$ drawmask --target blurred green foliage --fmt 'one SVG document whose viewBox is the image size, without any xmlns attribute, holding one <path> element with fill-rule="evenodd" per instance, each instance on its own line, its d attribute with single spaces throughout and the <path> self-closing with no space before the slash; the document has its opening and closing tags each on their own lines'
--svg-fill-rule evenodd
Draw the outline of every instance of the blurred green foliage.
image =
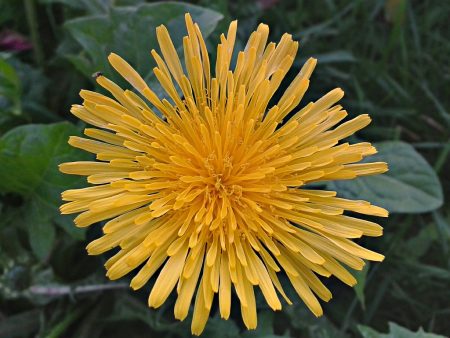
<svg viewBox="0 0 450 338">
<path fill-rule="evenodd" d="M 344 105 L 351 114 L 370 113 L 373 124 L 353 138 L 375 142 L 380 153 L 375 156 L 391 165 L 386 175 L 328 184 L 343 196 L 369 200 L 390 210 L 391 216 L 383 222 L 386 235 L 375 240 L 366 240 L 368 246 L 386 254 L 386 261 L 354 274 L 360 283 L 353 290 L 332 279 L 326 281 L 335 297 L 325 308 L 325 317 L 315 319 L 300 302 L 273 314 L 259 298 L 259 325 L 256 331 L 244 332 L 236 304 L 230 321 L 222 321 L 214 312 L 203 337 L 295 337 L 432 338 L 450 335 L 450 206 L 444 202 L 449 194 L 450 110 L 450 44 L 448 37 L 449 2 L 436 0 L 413 1 L 403 0 L 344 1 L 340 0 L 290 0 L 228 1 L 199 0 L 192 4 L 168 2 L 156 3 L 137 0 L 0 0 L 0 38 L 12 32 L 19 33 L 33 45 L 33 49 L 21 51 L 2 45 L 0 55 L 0 337 L 179 337 L 190 336 L 189 319 L 180 323 L 174 320 L 172 313 L 173 299 L 157 311 L 147 308 L 146 299 L 149 288 L 136 293 L 130 293 L 126 279 L 113 283 L 104 278 L 103 257 L 88 257 L 83 247 L 100 233 L 96 226 L 86 231 L 72 226 L 72 218 L 58 215 L 59 192 L 81 185 L 83 181 L 59 174 L 56 164 L 87 157 L 67 145 L 68 136 L 78 134 L 83 126 L 68 113 L 71 104 L 79 102 L 78 90 L 95 88 L 91 75 L 95 70 L 113 74 L 105 57 L 111 52 L 116 52 L 132 63 L 153 87 L 151 49 L 156 47 L 155 26 L 165 23 L 173 35 L 176 47 L 180 47 L 184 32 L 183 13 L 189 11 L 202 28 L 212 53 L 220 34 L 234 18 L 239 20 L 237 48 L 243 48 L 249 33 L 262 21 L 271 26 L 271 40 L 276 40 L 285 32 L 291 32 L 300 42 L 300 52 L 290 76 L 311 56 L 318 57 L 319 64 L 304 102 L 316 99 L 337 85 L 345 90 Z"/>
</svg>

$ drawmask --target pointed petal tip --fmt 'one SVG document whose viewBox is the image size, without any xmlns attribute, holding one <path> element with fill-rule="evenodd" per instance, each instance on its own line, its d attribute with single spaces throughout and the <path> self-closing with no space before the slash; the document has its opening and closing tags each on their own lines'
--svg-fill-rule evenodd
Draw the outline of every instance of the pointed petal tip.
<svg viewBox="0 0 450 338">
<path fill-rule="evenodd" d="M 201 331 L 195 328 L 191 328 L 191 334 L 195 336 L 200 336 L 203 331 L 202 329 Z"/>
<path fill-rule="evenodd" d="M 90 242 L 85 248 L 85 249 L 89 256 L 90 255 L 95 255 L 95 253 L 93 251 L 93 242 Z"/>
<path fill-rule="evenodd" d="M 191 327 L 191 331 L 192 335 L 196 336 L 200 336 L 204 330 L 205 326 L 206 326 L 206 322 L 198 323 L 192 321 Z"/>
<path fill-rule="evenodd" d="M 338 86 L 335 90 L 335 91 L 338 97 L 339 96 L 340 98 L 344 97 L 345 93 L 343 89 L 339 87 Z"/>
<path fill-rule="evenodd" d="M 314 315 L 318 318 L 322 316 L 323 316 L 323 311 L 321 307 L 320 310 L 320 311 L 314 313 Z"/>
<path fill-rule="evenodd" d="M 229 319 L 230 313 L 222 314 L 221 312 L 220 316 L 222 319 L 227 320 Z"/>
<path fill-rule="evenodd" d="M 376 209 L 376 213 L 374 213 L 374 215 L 380 217 L 385 217 L 383 218 L 389 217 L 389 211 L 381 207 L 377 207 Z M 383 233 L 383 229 L 381 229 L 381 234 Z"/>
<path fill-rule="evenodd" d="M 84 98 L 84 96 L 88 91 L 89 93 L 89 91 L 85 89 L 81 89 L 79 92 L 80 97 Z M 72 104 L 71 108 L 72 107 L 76 107 L 80 105 L 76 104 Z"/>
<path fill-rule="evenodd" d="M 138 290 L 140 288 L 138 287 L 131 282 L 130 284 L 130 288 L 134 291 Z"/>
<path fill-rule="evenodd" d="M 155 309 L 159 307 L 155 304 L 154 297 L 154 295 L 153 297 L 151 292 L 148 299 L 148 305 L 150 308 L 154 308 Z"/>
</svg>

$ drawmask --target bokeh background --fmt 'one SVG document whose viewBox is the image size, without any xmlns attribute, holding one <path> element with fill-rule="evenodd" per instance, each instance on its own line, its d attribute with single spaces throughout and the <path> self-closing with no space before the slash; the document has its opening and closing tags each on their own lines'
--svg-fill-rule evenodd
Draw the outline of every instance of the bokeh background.
<svg viewBox="0 0 450 338">
<path fill-rule="evenodd" d="M 88 257 L 84 249 L 88 241 L 100 235 L 100 225 L 84 230 L 73 227 L 72 216 L 63 217 L 58 214 L 61 190 L 82 185 L 82 180 L 59 174 L 56 164 L 87 157 L 67 145 L 68 136 L 79 134 L 84 126 L 69 114 L 70 104 L 79 103 L 78 90 L 96 88 L 90 74 L 99 71 L 116 78 L 105 57 L 113 51 L 127 59 L 157 89 L 151 70 L 154 64 L 149 52 L 156 47 L 155 26 L 166 23 L 178 47 L 185 32 L 183 15 L 188 10 L 202 27 L 213 55 L 219 36 L 233 19 L 239 19 L 237 49 L 243 48 L 250 32 L 261 22 L 270 24 L 272 42 L 287 31 L 300 41 L 300 50 L 290 75 L 292 79 L 307 57 L 314 56 L 319 60 L 310 89 L 302 104 L 316 99 L 335 87 L 342 87 L 346 93 L 343 103 L 351 115 L 370 113 L 373 123 L 351 139 L 374 142 L 380 152 L 376 157 L 389 163 L 390 171 L 384 176 L 327 184 L 328 189 L 337 189 L 342 196 L 369 200 L 390 210 L 391 216 L 382 222 L 386 232 L 382 238 L 363 240 L 365 245 L 387 255 L 383 264 L 370 264 L 361 272 L 353 272 L 360 283 L 352 289 L 332 278 L 326 281 L 334 296 L 321 319 L 314 318 L 300 301 L 276 313 L 271 312 L 262 300 L 258 301 L 259 325 L 256 331 L 244 332 L 237 305 L 233 307 L 231 321 L 221 321 L 215 307 L 203 337 L 304 337 L 427 338 L 450 335 L 450 206 L 445 202 L 449 195 L 450 109 L 450 2 L 445 0 L 354 0 L 278 0 L 201 0 L 188 3 L 148 2 L 135 0 L 0 0 L 0 337 L 88 337 L 189 337 L 190 318 L 181 324 L 172 318 L 173 301 L 169 301 L 158 311 L 148 309 L 146 303 L 149 287 L 137 293 L 129 290 L 127 277 L 112 283 L 104 277 L 104 257 Z"/>
</svg>

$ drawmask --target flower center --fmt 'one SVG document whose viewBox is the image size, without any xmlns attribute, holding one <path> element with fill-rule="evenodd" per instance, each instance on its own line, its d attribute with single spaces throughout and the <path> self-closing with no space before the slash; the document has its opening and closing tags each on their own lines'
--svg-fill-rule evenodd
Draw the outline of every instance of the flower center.
<svg viewBox="0 0 450 338">
<path fill-rule="evenodd" d="M 225 197 L 232 201 L 238 201 L 242 194 L 242 186 L 235 184 L 227 184 L 227 180 L 223 179 L 223 174 L 215 174 L 211 176 L 214 179 L 215 183 L 211 185 L 208 185 L 207 190 L 210 196 L 208 197 L 221 199 Z"/>
</svg>

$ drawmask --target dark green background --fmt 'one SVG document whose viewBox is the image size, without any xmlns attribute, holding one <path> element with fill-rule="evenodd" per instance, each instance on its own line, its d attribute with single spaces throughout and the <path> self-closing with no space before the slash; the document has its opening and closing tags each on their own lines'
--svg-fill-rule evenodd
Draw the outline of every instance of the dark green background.
<svg viewBox="0 0 450 338">
<path fill-rule="evenodd" d="M 245 332 L 236 301 L 233 306 L 231 321 L 221 321 L 214 307 L 203 337 L 301 337 L 430 338 L 450 334 L 450 207 L 445 201 L 449 191 L 450 113 L 450 27 L 450 2 L 435 0 L 416 1 L 398 0 L 342 1 L 338 0 L 296 1 L 292 0 L 226 1 L 205 0 L 188 3 L 153 3 L 135 0 L 0 0 L 0 39 L 13 32 L 22 35 L 34 48 L 19 52 L 3 48 L 0 57 L 0 337 L 128 337 L 190 337 L 190 318 L 181 324 L 172 318 L 174 296 L 158 311 L 146 307 L 149 286 L 138 292 L 130 292 L 127 278 L 111 283 L 104 276 L 105 257 L 88 257 L 84 249 L 86 243 L 101 234 L 99 224 L 85 231 L 73 227 L 72 216 L 59 216 L 60 191 L 85 184 L 83 180 L 59 174 L 56 164 L 87 157 L 67 145 L 68 136 L 80 133 L 83 125 L 69 114 L 70 104 L 79 103 L 78 90 L 96 88 L 90 74 L 98 70 L 120 81 L 107 63 L 106 57 L 111 51 L 122 55 L 158 90 L 150 71 L 154 65 L 148 51 L 156 47 L 155 26 L 166 22 L 177 47 L 185 33 L 183 14 L 189 10 L 208 38 L 209 51 L 213 54 L 219 35 L 234 18 L 239 20 L 237 49 L 243 48 L 248 35 L 261 21 L 270 25 L 272 42 L 287 31 L 300 41 L 299 53 L 289 78 L 293 78 L 304 61 L 311 55 L 319 59 L 305 102 L 316 99 L 335 87 L 342 87 L 346 93 L 342 103 L 352 116 L 369 112 L 374 122 L 349 140 L 373 142 L 379 150 L 375 160 L 388 161 L 391 170 L 386 175 L 328 184 L 328 189 L 336 189 L 342 196 L 369 200 L 390 210 L 391 216 L 380 221 L 386 229 L 383 238 L 362 239 L 363 244 L 386 255 L 383 264 L 372 264 L 362 272 L 354 272 L 360 282 L 353 290 L 332 278 L 324 282 L 333 292 L 333 300 L 324 306 L 326 315 L 316 320 L 300 301 L 276 313 L 270 311 L 258 294 L 259 323 L 257 331 Z M 289 79 L 281 85 L 287 87 Z"/>
</svg>

